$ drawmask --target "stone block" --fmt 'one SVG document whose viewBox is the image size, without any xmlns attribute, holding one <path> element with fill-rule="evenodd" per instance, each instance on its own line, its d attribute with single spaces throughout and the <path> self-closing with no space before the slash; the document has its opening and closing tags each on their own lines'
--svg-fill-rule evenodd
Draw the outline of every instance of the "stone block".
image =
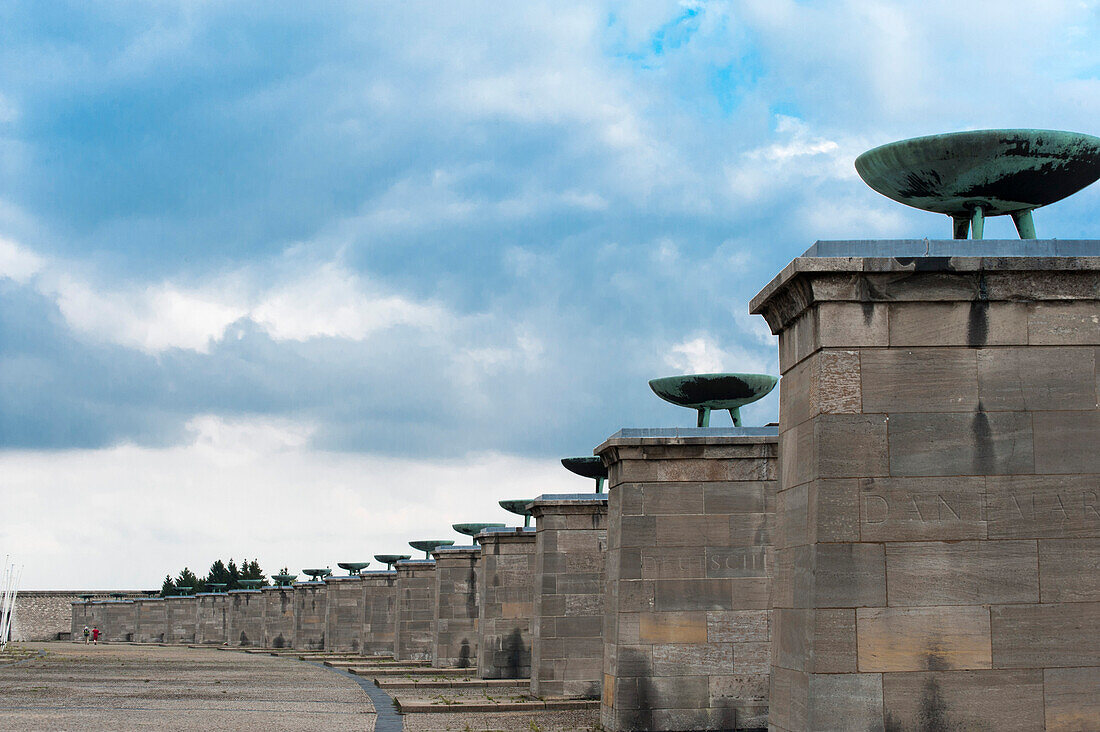
<svg viewBox="0 0 1100 732">
<path fill-rule="evenodd" d="M 951 348 L 915 348 L 911 349 L 869 349 L 860 354 L 860 366 L 862 377 L 862 404 L 864 411 L 872 413 L 939 412 L 975 412 L 978 402 L 977 356 L 974 350 Z"/>
<path fill-rule="evenodd" d="M 1077 410 L 1096 403 L 1095 349 L 1091 347 L 1033 347 L 983 349 L 976 351 L 979 395 L 985 411 L 1016 411 Z"/>
<path fill-rule="evenodd" d="M 884 548 L 882 544 L 847 543 L 843 544 L 817 544 L 814 548 L 813 571 L 816 579 L 814 607 L 878 607 L 886 604 L 886 576 Z"/>
<path fill-rule="evenodd" d="M 865 730 L 869 732 L 880 732 L 884 731 L 882 675 L 877 674 L 857 673 L 853 674 L 817 674 L 809 676 L 808 683 L 806 718 L 805 724 L 792 723 L 791 729 L 834 730 Z"/>
<path fill-rule="evenodd" d="M 639 642 L 648 644 L 669 643 L 707 643 L 707 612 L 656 612 L 638 614 Z"/>
<path fill-rule="evenodd" d="M 1087 411 L 1050 411 L 1034 412 L 1034 456 L 1035 472 L 1042 474 L 1100 474 L 1100 450 L 1095 449 L 1100 442 L 1100 410 L 1096 410 L 1096 401 L 1081 403 L 1080 408 Z"/>
<path fill-rule="evenodd" d="M 886 545 L 886 583 L 889 588 L 889 606 L 975 605 L 1007 603 L 1033 603 L 1039 601 L 1039 578 L 1036 543 L 1032 541 L 963 541 L 959 542 L 932 542 L 894 543 Z"/>
<path fill-rule="evenodd" d="M 745 482 L 703 484 L 703 508 L 701 512 L 708 515 L 755 513 L 763 513 L 767 511 L 767 498 L 770 491 L 774 491 L 774 482 L 766 481 L 743 481 Z"/>
<path fill-rule="evenodd" d="M 1094 295 L 1094 299 L 1069 302 L 1040 302 L 1031 304 L 1028 311 L 1028 344 L 1033 345 L 1100 345 L 1100 320 Z"/>
<path fill-rule="evenodd" d="M 812 654 L 805 670 L 817 673 L 853 673 L 858 671 L 857 662 L 856 616 L 855 609 L 818 609 L 816 610 L 795 611 L 809 613 L 802 624 L 812 639 Z"/>
<path fill-rule="evenodd" d="M 987 475 L 1029 473 L 1035 469 L 1031 415 L 1018 412 L 975 412 L 971 413 L 904 413 L 891 415 L 889 430 L 889 476 Z"/>
<path fill-rule="evenodd" d="M 726 643 L 765 642 L 769 640 L 769 612 L 762 610 L 737 610 L 735 611 L 713 611 L 706 613 L 707 635 L 706 640 L 710 643 Z"/>
<path fill-rule="evenodd" d="M 994 606 L 990 608 L 992 639 L 992 662 L 994 668 L 1048 668 L 1100 666 L 1100 603 L 1082 602 L 1076 603 Z"/>
<path fill-rule="evenodd" d="M 893 304 L 889 306 L 889 332 L 891 348 L 904 347 L 935 346 L 942 344 L 956 344 L 976 348 L 998 345 L 1027 344 L 1027 305 L 1020 303 L 991 302 L 978 300 L 963 302 L 932 302 Z"/>
<path fill-rule="evenodd" d="M 820 305 L 817 310 L 816 329 L 816 345 L 820 348 L 887 347 L 890 338 L 888 309 L 884 303 L 827 302 Z"/>
<path fill-rule="evenodd" d="M 665 612 L 719 610 L 733 610 L 733 598 L 729 582 L 721 579 L 670 580 L 655 581 L 655 606 L 658 611 Z"/>
<path fill-rule="evenodd" d="M 947 607 L 897 608 L 860 608 L 856 610 L 859 671 L 864 672 L 885 672 L 991 668 L 990 627 L 990 610 L 984 607 L 952 606 Z"/>
<path fill-rule="evenodd" d="M 1100 571 L 1100 538 L 1087 539 L 1045 539 L 1038 542 L 1039 577 L 1042 590 L 1041 601 L 1045 603 L 1084 602 L 1100 602 Z"/>
<path fill-rule="evenodd" d="M 1043 670 L 1044 684 L 1045 728 L 1050 731 L 1087 732 L 1100 729 L 1100 696 L 1097 692 L 1100 687 L 1100 668 L 1052 668 Z"/>
<path fill-rule="evenodd" d="M 672 644 L 656 644 L 651 647 L 652 666 L 650 670 L 653 675 L 661 677 L 706 674 L 721 675 L 734 666 L 733 646 L 729 644 L 713 644 L 707 643 L 695 644 L 674 643 Z"/>
<path fill-rule="evenodd" d="M 891 474 L 887 448 L 887 420 L 885 415 L 875 414 L 854 415 L 823 415 L 814 420 L 813 429 L 814 462 L 817 469 L 812 477 L 833 478 L 884 476 Z"/>
<path fill-rule="evenodd" d="M 1043 671 L 1035 670 L 1020 671 L 978 670 L 974 671 L 940 671 L 917 673 L 889 673 L 883 675 L 884 712 L 887 730 L 928 729 L 957 730 L 978 729 L 1032 731 L 1044 729 Z"/>
<path fill-rule="evenodd" d="M 1021 475 L 989 477 L 982 497 L 989 539 L 1061 538 L 1100 538 L 1100 496 L 1094 475 L 1043 476 Z"/>
</svg>

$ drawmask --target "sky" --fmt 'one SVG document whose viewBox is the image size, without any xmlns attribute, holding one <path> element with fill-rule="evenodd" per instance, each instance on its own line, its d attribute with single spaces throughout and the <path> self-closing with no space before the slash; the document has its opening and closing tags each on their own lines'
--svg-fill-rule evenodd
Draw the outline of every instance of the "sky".
<svg viewBox="0 0 1100 732">
<path fill-rule="evenodd" d="M 949 220 L 887 201 L 860 182 L 851 161 L 869 147 L 908 137 L 982 127 L 1032 127 L 1100 133 L 1100 10 L 1097 2 L 924 2 L 843 1 L 631 2 L 68 3 L 0 2 L 0 551 L 22 568 L 24 589 L 147 589 L 186 566 L 202 573 L 216 558 L 258 559 L 268 573 L 408 551 L 407 540 L 452 537 L 451 522 L 509 520 L 496 500 L 592 489 L 559 466 L 559 457 L 587 454 L 621 427 L 694 426 L 694 414 L 653 397 L 647 380 L 680 372 L 777 372 L 776 340 L 746 304 L 783 266 L 818 239 L 949 237 Z M 1035 214 L 1040 237 L 1095 237 L 1100 185 Z M 743 411 L 746 425 L 777 420 L 775 393 Z M 991 219 L 986 238 L 1015 237 L 1008 219 Z"/>
</svg>

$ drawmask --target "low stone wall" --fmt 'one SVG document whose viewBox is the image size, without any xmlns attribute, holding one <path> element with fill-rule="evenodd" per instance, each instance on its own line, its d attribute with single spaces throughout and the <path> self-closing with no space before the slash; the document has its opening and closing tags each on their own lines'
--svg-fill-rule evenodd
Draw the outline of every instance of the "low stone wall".
<svg viewBox="0 0 1100 732">
<path fill-rule="evenodd" d="M 134 599 L 134 621 L 135 627 L 133 641 L 147 643 L 156 643 L 165 642 L 167 627 L 167 611 L 165 599 L 147 597 Z"/>
<path fill-rule="evenodd" d="M 99 604 L 101 614 L 98 625 L 101 632 L 101 640 L 108 642 L 128 642 L 133 640 L 135 633 L 134 602 L 130 600 L 111 600 L 92 604 Z"/>
<path fill-rule="evenodd" d="M 257 589 L 231 590 L 228 594 L 228 624 L 227 641 L 230 646 L 258 646 L 262 641 L 264 618 L 264 604 L 261 591 Z"/>
<path fill-rule="evenodd" d="M 167 633 L 165 643 L 195 643 L 197 619 L 197 598 L 193 596 L 170 596 L 165 598 L 167 623 Z"/>
<path fill-rule="evenodd" d="M 263 647 L 277 649 L 294 647 L 295 633 L 295 595 L 293 587 L 276 586 L 262 588 L 261 592 L 263 608 L 263 629 L 261 642 Z"/>
<path fill-rule="evenodd" d="M 435 562 L 431 560 L 406 560 L 396 563 L 397 581 L 397 601 L 394 654 L 397 660 L 430 660 L 432 656 L 435 610 Z"/>
<path fill-rule="evenodd" d="M 229 596 L 225 593 L 198 593 L 197 598 L 198 605 L 197 610 L 196 643 L 215 645 L 220 645 L 226 643 L 228 635 Z"/>
<path fill-rule="evenodd" d="M 326 584 L 322 581 L 309 581 L 294 584 L 294 648 L 305 650 L 324 650 L 325 644 Z"/>
<path fill-rule="evenodd" d="M 531 504 L 536 523 L 536 574 L 532 631 L 531 693 L 538 697 L 573 697 L 598 698 L 601 692 L 602 674 L 605 573 L 607 542 L 607 496 L 594 494 L 542 495 Z"/>
<path fill-rule="evenodd" d="M 368 655 L 388 655 L 394 653 L 396 619 L 397 575 L 396 571 L 369 571 L 361 574 L 364 594 L 364 619 L 363 642 L 361 652 Z"/>
<path fill-rule="evenodd" d="M 363 644 L 363 635 L 365 628 L 364 616 L 366 607 L 363 582 L 359 576 L 326 577 L 326 592 L 325 649 L 330 651 L 359 652 Z"/>
<path fill-rule="evenodd" d="M 476 665 L 477 659 L 479 612 L 478 599 L 478 578 L 481 549 L 477 546 L 449 546 L 439 548 L 432 553 L 436 563 L 436 606 L 432 656 L 432 666 L 439 668 L 467 668 Z"/>
<path fill-rule="evenodd" d="M 534 528 L 502 528 L 488 530 L 476 536 L 482 547 L 482 569 L 479 590 L 480 609 L 478 653 L 478 677 L 487 679 L 529 678 L 531 671 L 531 624 L 533 613 L 536 533 Z"/>
<path fill-rule="evenodd" d="M 82 601 L 82 595 L 90 595 L 92 600 L 107 600 L 113 594 L 121 594 L 125 600 L 143 596 L 139 590 L 20 590 L 17 595 L 10 633 L 10 640 L 21 642 L 57 640 L 63 634 L 75 631 L 74 640 L 78 634 L 82 639 L 83 621 L 76 627 L 72 614 L 73 603 Z"/>
</svg>

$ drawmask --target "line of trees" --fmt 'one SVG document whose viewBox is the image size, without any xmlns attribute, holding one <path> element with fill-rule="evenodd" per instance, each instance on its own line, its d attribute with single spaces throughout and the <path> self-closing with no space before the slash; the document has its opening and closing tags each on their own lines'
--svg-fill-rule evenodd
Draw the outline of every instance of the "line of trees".
<svg viewBox="0 0 1100 732">
<path fill-rule="evenodd" d="M 160 595 L 164 597 L 177 594 L 181 588 L 189 588 L 195 592 L 205 592 L 210 584 L 223 584 L 226 590 L 239 589 L 243 587 L 239 580 L 261 580 L 263 585 L 267 585 L 267 579 L 256 559 L 245 561 L 239 567 L 231 557 L 226 563 L 219 559 L 211 565 L 207 574 L 201 578 L 185 566 L 176 577 L 165 575 Z"/>
</svg>

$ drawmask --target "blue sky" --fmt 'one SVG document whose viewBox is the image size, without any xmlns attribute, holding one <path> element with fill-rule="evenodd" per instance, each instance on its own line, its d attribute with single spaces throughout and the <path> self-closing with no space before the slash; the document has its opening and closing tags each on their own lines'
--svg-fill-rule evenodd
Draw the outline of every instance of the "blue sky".
<svg viewBox="0 0 1100 732">
<path fill-rule="evenodd" d="M 851 160 L 865 149 L 894 139 L 971 127 L 1047 127 L 1095 133 L 1100 113 L 1100 13 L 1095 2 L 997 3 L 767 2 L 725 3 L 328 3 L 319 8 L 290 3 L 0 3 L 0 489 L 13 498 L 0 521 L 0 547 L 26 562 L 25 586 L 148 586 L 167 570 L 248 552 L 270 567 L 339 561 L 398 548 L 417 532 L 443 533 L 453 521 L 500 519 L 496 498 L 584 488 L 555 463 L 563 455 L 584 454 L 622 426 L 689 425 L 694 417 L 651 396 L 648 378 L 693 370 L 776 371 L 775 342 L 746 303 L 782 266 L 817 239 L 948 236 L 947 218 L 906 209 L 875 194 L 856 177 Z M 1041 236 L 1094 237 L 1097 187 L 1035 215 Z M 197 527 L 185 514 L 208 503 L 251 514 L 263 528 L 245 528 L 219 517 Z M 298 537 L 299 521 L 317 503 L 329 514 L 324 531 Z M 775 396 L 745 411 L 750 424 L 777 419 Z M 124 571 L 113 565 L 137 544 L 142 560 Z M 986 236 L 1011 235 L 1011 223 L 993 219 Z"/>
</svg>

